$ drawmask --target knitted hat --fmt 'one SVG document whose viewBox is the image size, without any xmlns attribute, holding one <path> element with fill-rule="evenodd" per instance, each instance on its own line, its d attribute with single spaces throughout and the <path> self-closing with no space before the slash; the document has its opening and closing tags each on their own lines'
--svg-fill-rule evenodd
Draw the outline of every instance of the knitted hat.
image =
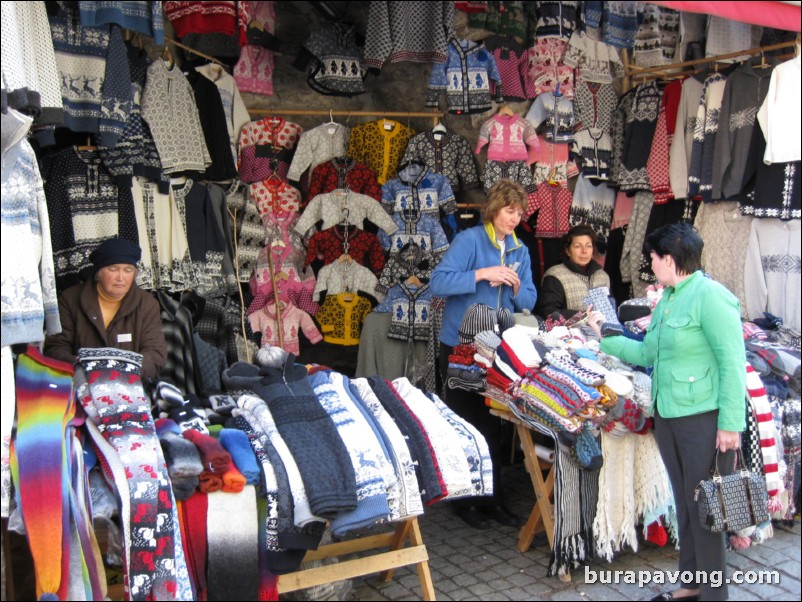
<svg viewBox="0 0 802 602">
<path fill-rule="evenodd" d="M 458 334 L 459 343 L 467 344 L 473 342 L 476 334 L 482 331 L 487 330 L 495 331 L 497 325 L 495 311 L 487 305 L 481 304 L 472 304 L 467 309 L 460 326 Z"/>
<path fill-rule="evenodd" d="M 505 308 L 501 308 L 496 312 L 496 316 L 499 327 L 501 333 L 515 325 L 515 321 L 514 317 L 512 313 L 509 309 Z"/>
<path fill-rule="evenodd" d="M 540 320 L 527 309 L 523 309 L 521 313 L 515 313 L 513 317 L 516 325 L 522 325 L 527 326 L 541 330 L 543 327 Z"/>
<path fill-rule="evenodd" d="M 137 244 L 122 238 L 112 238 L 104 241 L 88 256 L 92 264 L 92 273 L 106 266 L 118 264 L 125 264 L 136 265 L 141 259 L 141 249 Z"/>
<path fill-rule="evenodd" d="M 574 445 L 571 448 L 571 456 L 582 469 L 590 471 L 598 470 L 602 467 L 603 463 L 602 451 L 596 438 L 589 429 L 583 429 L 579 434 Z"/>
</svg>

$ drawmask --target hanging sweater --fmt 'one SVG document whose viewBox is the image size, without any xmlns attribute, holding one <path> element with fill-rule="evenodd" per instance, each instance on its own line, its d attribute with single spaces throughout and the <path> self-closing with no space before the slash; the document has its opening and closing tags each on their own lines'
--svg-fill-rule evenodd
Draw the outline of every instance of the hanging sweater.
<svg viewBox="0 0 802 602">
<path fill-rule="evenodd" d="M 361 329 L 366 315 L 372 311 L 371 303 L 364 297 L 354 294 L 349 297 L 342 293 L 338 294 L 330 293 L 326 297 L 315 317 L 323 334 L 323 340 L 328 343 L 346 346 L 353 346 L 359 344 Z"/>
<path fill-rule="evenodd" d="M 452 39 L 448 46 L 448 57 L 445 63 L 436 63 L 430 76 L 426 107 L 438 107 L 440 93 L 445 91 L 447 104 L 449 112 L 456 114 L 484 112 L 492 108 L 490 84 L 491 80 L 495 82 L 495 99 L 498 103 L 503 101 L 500 75 L 493 56 L 482 43 Z"/>
<path fill-rule="evenodd" d="M 453 36 L 453 24 L 455 13 L 453 1 L 430 1 L 396 2 L 379 1 L 370 3 L 365 48 L 365 65 L 380 70 L 384 64 L 405 61 L 429 63 L 443 63 L 447 57 L 447 43 Z"/>
<path fill-rule="evenodd" d="M 574 100 L 574 128 L 579 129 L 594 127 L 609 133 L 610 129 L 612 116 L 618 103 L 618 98 L 614 87 L 610 84 L 602 84 L 581 79 L 576 84 Z"/>
<path fill-rule="evenodd" d="M 43 341 L 44 334 L 53 335 L 61 331 L 57 301 L 49 218 L 42 180 L 33 150 L 25 137 L 31 125 L 31 119 L 10 108 L 7 113 L 2 114 L 2 219 L 0 223 L 2 230 L 2 255 L 4 259 L 2 275 L 2 346 Z"/>
<path fill-rule="evenodd" d="M 78 13 L 70 3 L 60 3 L 58 12 L 49 18 L 57 67 L 61 81 L 61 94 L 64 107 L 64 126 L 75 132 L 84 132 L 97 135 L 101 146 L 114 147 L 123 132 L 131 107 L 131 78 L 121 29 L 115 25 L 106 25 L 99 27 L 84 27 L 80 24 Z M 42 145 L 55 145 L 55 125 L 48 125 L 39 130 L 36 135 Z"/>
<path fill-rule="evenodd" d="M 239 175 L 242 180 L 249 183 L 261 181 L 276 173 L 283 177 L 287 175 L 289 167 L 287 163 L 288 151 L 294 149 L 303 131 L 298 124 L 287 121 L 280 117 L 269 116 L 259 120 L 248 123 L 241 128 L 239 140 Z M 278 160 L 285 164 L 283 170 L 275 165 Z"/>
<path fill-rule="evenodd" d="M 291 304 L 287 304 L 281 311 L 281 315 L 279 320 L 276 303 L 264 307 L 248 316 L 253 331 L 262 333 L 261 347 L 268 345 L 275 346 L 279 345 L 278 329 L 281 328 L 283 349 L 290 353 L 298 354 L 300 347 L 300 333 L 302 332 L 312 344 L 318 343 L 323 337 L 315 326 L 309 314 Z"/>
<path fill-rule="evenodd" d="M 755 163 L 761 159 L 757 154 L 749 152 L 756 126 L 756 115 L 768 91 L 772 69 L 756 69 L 747 61 L 727 77 L 719 117 L 719 127 L 715 141 L 715 150 L 713 162 L 712 199 L 729 199 L 740 195 L 748 181 L 753 177 L 757 167 Z"/>
<path fill-rule="evenodd" d="M 477 155 L 485 145 L 489 145 L 487 155 L 488 160 L 509 162 L 510 161 L 526 161 L 528 157 L 528 147 L 537 148 L 539 144 L 535 128 L 529 120 L 525 120 L 517 115 L 495 115 L 483 123 L 480 128 L 478 140 L 474 151 Z"/>
<path fill-rule="evenodd" d="M 139 239 L 132 197 L 130 189 L 117 186 L 114 179 L 103 165 L 97 151 L 79 151 L 69 146 L 55 155 L 45 179 L 44 189 L 49 213 L 57 284 L 61 290 L 78 281 L 79 272 L 90 263 L 88 257 L 100 241 L 117 236 L 138 243 Z"/>
<path fill-rule="evenodd" d="M 587 178 L 602 181 L 607 181 L 612 160 L 612 141 L 608 133 L 597 128 L 586 128 L 575 133 L 572 148 L 573 153 L 581 157 L 582 163 L 582 174 Z"/>
<path fill-rule="evenodd" d="M 410 163 L 398 171 L 397 177 L 385 183 L 382 189 L 382 203 L 388 213 L 403 211 L 410 208 L 419 210 L 423 213 L 438 218 L 442 215 L 453 214 L 456 210 L 456 203 L 453 192 L 446 177 L 429 171 L 420 163 Z"/>
<path fill-rule="evenodd" d="M 543 124 L 543 131 L 547 140 L 554 142 L 573 142 L 574 116 L 573 103 L 564 93 L 544 92 L 537 97 L 527 113 L 526 118 L 534 127 L 538 128 Z"/>
<path fill-rule="evenodd" d="M 534 88 L 537 95 L 554 91 L 559 86 L 562 94 L 569 98 L 573 97 L 574 68 L 563 63 L 563 59 L 568 45 L 568 39 L 549 37 L 538 37 L 535 41 L 534 46 L 528 49 L 529 67 L 529 75 L 534 83 Z"/>
<path fill-rule="evenodd" d="M 795 59 L 788 61 L 774 69 L 768 91 L 757 117 L 767 142 L 766 149 L 763 159 L 766 164 L 795 161 L 802 159 L 802 144 L 797 136 L 787 136 L 788 131 L 796 132 L 800 127 L 799 104 L 798 96 L 793 91 L 799 88 L 802 81 L 802 60 L 798 55 Z"/>
<path fill-rule="evenodd" d="M 196 67 L 196 71 L 214 83 L 218 88 L 225 115 L 231 150 L 235 163 L 238 155 L 237 148 L 241 130 L 250 120 L 248 112 L 234 78 L 230 75 L 219 65 L 210 63 Z"/>
<path fill-rule="evenodd" d="M 303 172 L 308 170 L 307 183 L 311 183 L 312 174 L 320 164 L 345 154 L 350 133 L 350 128 L 337 123 L 332 122 L 323 124 L 303 133 L 300 138 L 287 176 L 290 180 L 299 181 Z"/>
<path fill-rule="evenodd" d="M 696 117 L 703 89 L 703 83 L 694 77 L 688 77 L 682 84 L 682 91 L 676 121 L 676 130 L 670 146 L 670 162 L 669 169 L 671 189 L 675 198 L 687 198 L 689 169 L 693 142 L 693 136 L 696 126 Z"/>
<path fill-rule="evenodd" d="M 309 241 L 304 265 L 309 265 L 317 259 L 322 260 L 325 266 L 334 262 L 346 252 L 358 264 L 369 268 L 375 273 L 381 272 L 385 264 L 384 252 L 376 235 L 352 226 L 337 225 L 323 231 L 313 234 Z"/>
<path fill-rule="evenodd" d="M 449 244 L 440 222 L 431 216 L 416 210 L 406 210 L 401 212 L 394 213 L 391 218 L 396 228 L 390 236 L 384 232 L 379 232 L 378 236 L 380 243 L 384 249 L 389 251 L 391 256 L 399 251 L 409 243 L 413 243 L 425 251 L 429 251 L 437 257 L 447 250 Z"/>
<path fill-rule="evenodd" d="M 635 43 L 633 53 L 633 62 L 640 67 L 650 67 L 675 62 L 675 53 L 680 31 L 680 11 L 642 2 L 638 7 L 638 30 L 635 36 Z"/>
<path fill-rule="evenodd" d="M 385 232 L 394 233 L 398 227 L 375 199 L 362 194 L 350 192 L 346 190 L 336 190 L 330 193 L 322 194 L 315 197 L 307 206 L 295 227 L 296 231 L 304 236 L 319 220 L 323 220 L 322 229 L 328 229 L 342 222 L 345 217 L 348 222 L 364 229 L 364 221 L 368 220 L 380 227 Z M 342 210 L 347 209 L 347 214 Z"/>
<path fill-rule="evenodd" d="M 2 7 L 2 61 L 3 87 L 8 94 L 9 106 L 35 116 L 38 124 L 52 124 L 59 125 L 63 123 L 63 105 L 59 76 L 47 14 L 44 2 L 26 2 L 12 1 Z"/>
<path fill-rule="evenodd" d="M 386 265 L 379 278 L 376 290 L 382 293 L 387 293 L 389 289 L 401 283 L 414 276 L 423 282 L 428 282 L 435 265 L 435 258 L 431 251 L 426 251 L 413 242 L 409 242 L 396 252 L 391 253 Z"/>
<path fill-rule="evenodd" d="M 210 156 L 211 164 L 204 173 L 193 172 L 188 175 L 202 179 L 216 181 L 230 180 L 237 176 L 237 170 L 230 146 L 231 142 L 227 122 L 227 118 L 220 93 L 216 85 L 206 77 L 194 70 L 190 70 L 186 75 L 188 81 L 192 87 L 206 146 Z"/>
<path fill-rule="evenodd" d="M 371 197 L 379 201 L 381 197 L 381 187 L 378 182 L 375 174 L 370 168 L 350 157 L 344 156 L 338 156 L 315 167 L 311 175 L 307 199 L 312 199 L 319 194 L 328 193 L 338 189 L 345 189 Z"/>
<path fill-rule="evenodd" d="M 164 17 L 162 7 L 162 2 L 156 1 L 139 2 L 125 1 L 79 1 L 81 25 L 86 26 L 96 26 L 114 23 L 126 29 L 142 33 L 153 38 L 155 44 L 160 45 L 164 44 Z"/>
<path fill-rule="evenodd" d="M 521 101 L 535 97 L 534 84 L 528 74 L 528 56 L 526 50 L 516 42 L 513 38 L 504 36 L 493 36 L 483 41 L 486 48 L 493 54 L 501 79 L 501 89 L 507 101 Z M 495 94 L 495 82 L 491 81 L 491 95 Z"/>
<path fill-rule="evenodd" d="M 321 293 L 326 292 L 329 296 L 347 292 L 360 292 L 375 296 L 375 289 L 377 281 L 376 276 L 368 269 L 353 262 L 337 262 L 326 266 L 319 271 L 313 295 L 315 301 L 321 301 Z"/>
<path fill-rule="evenodd" d="M 597 237 L 598 241 L 606 243 L 609 234 L 616 194 L 614 188 L 610 188 L 605 182 L 594 181 L 581 174 L 576 183 L 569 220 L 571 226 L 586 224 L 592 227 Z"/>
<path fill-rule="evenodd" d="M 250 92 L 269 96 L 273 95 L 273 84 L 272 77 L 275 65 L 274 51 L 260 46 L 250 44 L 243 47 L 239 60 L 234 68 L 234 77 L 241 92 Z M 275 2 L 251 1 L 239 1 L 238 5 L 245 5 L 252 21 L 261 24 L 264 32 L 271 34 L 275 33 L 276 23 Z"/>
<path fill-rule="evenodd" d="M 430 315 L 431 292 L 427 284 L 421 286 L 407 285 L 402 281 L 388 291 L 388 297 L 373 310 L 378 313 L 391 313 L 391 322 L 387 337 L 408 341 L 410 340 L 427 341 L 430 335 L 431 320 Z"/>
<path fill-rule="evenodd" d="M 387 119 L 360 124 L 352 128 L 347 155 L 368 166 L 376 174 L 379 184 L 383 184 L 395 175 L 408 142 L 415 132 L 411 129 L 398 122 Z"/>
<path fill-rule="evenodd" d="M 303 71 L 312 63 L 307 75 L 307 82 L 312 89 L 322 94 L 351 97 L 365 92 L 364 81 L 366 70 L 362 64 L 363 50 L 357 43 L 357 33 L 355 25 L 342 22 L 331 22 L 321 29 L 313 30 L 307 39 L 293 65 Z"/>
<path fill-rule="evenodd" d="M 461 190 L 471 190 L 479 187 L 479 178 L 474 157 L 471 151 L 470 145 L 464 137 L 450 132 L 437 132 L 428 130 L 412 137 L 409 142 L 401 163 L 416 161 L 424 164 L 433 172 L 446 176 L 454 192 Z"/>
<path fill-rule="evenodd" d="M 624 75 L 624 68 L 617 50 L 613 47 L 599 41 L 591 39 L 584 31 L 574 31 L 570 38 L 569 45 L 564 58 L 564 64 L 577 69 L 578 79 L 587 82 L 595 82 L 603 84 L 611 84 L 614 79 Z"/>
<path fill-rule="evenodd" d="M 747 247 L 744 283 L 746 294 L 747 312 L 750 319 L 762 318 L 764 312 L 769 312 L 781 318 L 785 326 L 799 332 L 802 328 L 802 310 L 799 303 L 799 291 L 802 284 L 799 267 L 802 262 L 802 239 L 799 219 L 784 221 L 774 218 L 753 219 Z"/>
<path fill-rule="evenodd" d="M 163 60 L 156 60 L 148 67 L 147 80 L 142 99 L 142 115 L 149 125 L 160 156 L 164 172 L 170 174 L 186 171 L 195 171 L 204 172 L 211 163 L 211 158 L 206 146 L 197 106 L 192 88 L 187 79 L 175 65 L 169 70 Z"/>
<path fill-rule="evenodd" d="M 99 151 L 106 168 L 116 177 L 119 186 L 132 187 L 132 176 L 142 176 L 152 181 L 159 183 L 160 191 L 166 194 L 169 186 L 169 179 L 164 175 L 161 161 L 150 128 L 143 118 L 141 107 L 142 96 L 146 81 L 148 65 L 147 54 L 144 50 L 128 45 L 127 49 L 129 66 L 131 75 L 132 107 L 121 138 L 113 148 L 100 147 Z"/>
<path fill-rule="evenodd" d="M 696 117 L 696 126 L 694 131 L 689 172 L 688 197 L 693 198 L 698 196 L 705 201 L 710 201 L 712 197 L 712 190 L 713 168 L 716 135 L 719 127 L 719 117 L 726 80 L 724 76 L 718 73 L 714 73 L 706 78 Z"/>
</svg>

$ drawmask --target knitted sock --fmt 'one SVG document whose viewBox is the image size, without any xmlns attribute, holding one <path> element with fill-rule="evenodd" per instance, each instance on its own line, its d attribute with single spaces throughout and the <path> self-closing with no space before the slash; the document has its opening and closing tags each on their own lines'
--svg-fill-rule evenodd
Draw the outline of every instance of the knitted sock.
<svg viewBox="0 0 802 602">
<path fill-rule="evenodd" d="M 592 303 L 594 311 L 600 311 L 604 316 L 604 321 L 616 324 L 620 324 L 617 314 L 610 300 L 610 290 L 606 287 L 597 287 L 589 290 L 587 295 L 584 299 L 585 308 Z"/>
<path fill-rule="evenodd" d="M 178 425 L 174 420 L 167 418 L 161 418 L 155 421 L 155 426 L 157 434 L 160 438 L 165 432 L 170 432 L 180 436 L 182 432 L 181 428 Z"/>
<path fill-rule="evenodd" d="M 199 480 L 198 489 L 204 493 L 212 493 L 221 490 L 223 486 L 222 475 L 209 471 L 204 471 L 199 476 Z"/>
<path fill-rule="evenodd" d="M 191 497 L 195 492 L 199 484 L 199 476 L 187 476 L 189 477 L 175 478 L 171 478 L 171 483 L 174 496 L 177 500 L 184 501 Z"/>
<path fill-rule="evenodd" d="M 19 507 L 22 511 L 29 544 L 35 565 L 37 598 L 66 599 L 69 573 L 69 516 L 67 487 L 70 483 L 64 481 L 65 461 L 63 457 L 65 427 L 76 409 L 72 401 L 72 368 L 69 364 L 44 357 L 34 348 L 29 348 L 28 352 L 19 356 L 16 375 L 17 405 L 17 434 L 10 447 L 11 471 Z M 13 403 L 13 399 L 2 401 Z"/>
<path fill-rule="evenodd" d="M 153 392 L 153 400 L 161 410 L 168 411 L 173 408 L 181 407 L 187 403 L 182 392 L 176 386 L 161 380 L 156 386 Z"/>
<path fill-rule="evenodd" d="M 194 577 L 193 581 L 196 585 L 197 595 L 197 600 L 207 600 L 207 519 L 208 497 L 205 493 L 196 493 L 182 503 L 187 535 L 185 542 L 188 567 Z"/>
<path fill-rule="evenodd" d="M 224 449 L 229 452 L 236 467 L 246 479 L 248 485 L 258 485 L 261 473 L 253 450 L 246 434 L 240 430 L 228 428 L 224 428 L 220 433 L 219 440 Z"/>
<path fill-rule="evenodd" d="M 212 437 L 193 430 L 186 430 L 181 435 L 196 445 L 200 452 L 202 461 L 204 465 L 207 469 L 215 472 L 221 474 L 229 468 L 231 463 L 231 455 L 221 446 L 219 442 Z"/>
</svg>

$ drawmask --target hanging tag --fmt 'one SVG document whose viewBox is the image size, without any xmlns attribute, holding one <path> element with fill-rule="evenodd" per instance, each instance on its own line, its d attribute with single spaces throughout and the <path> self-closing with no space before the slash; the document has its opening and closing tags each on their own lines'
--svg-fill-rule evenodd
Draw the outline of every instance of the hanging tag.
<svg viewBox="0 0 802 602">
<path fill-rule="evenodd" d="M 393 121 L 384 120 L 383 125 L 384 129 L 388 131 L 390 131 L 394 128 L 394 124 L 395 125 Z"/>
<path fill-rule="evenodd" d="M 330 135 L 334 135 L 336 131 L 336 127 L 334 126 L 329 126 L 326 131 Z"/>
</svg>

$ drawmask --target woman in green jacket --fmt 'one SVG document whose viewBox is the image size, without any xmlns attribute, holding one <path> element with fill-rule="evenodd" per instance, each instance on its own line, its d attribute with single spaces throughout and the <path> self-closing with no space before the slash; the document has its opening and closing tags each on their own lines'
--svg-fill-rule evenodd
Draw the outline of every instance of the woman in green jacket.
<svg viewBox="0 0 802 602">
<path fill-rule="evenodd" d="M 683 576 L 696 576 L 698 570 L 706 573 L 707 579 L 684 580 L 678 590 L 661 594 L 652 600 L 727 600 L 727 586 L 711 587 L 711 575 L 723 575 L 726 568 L 724 533 L 710 533 L 701 527 L 694 497 L 694 487 L 708 476 L 718 448 L 722 453 L 719 463 L 723 473 L 731 472 L 734 451 L 740 446 L 740 433 L 745 427 L 745 349 L 740 318 L 740 306 L 735 296 L 723 286 L 707 277 L 701 270 L 702 239 L 690 225 L 672 224 L 654 231 L 646 239 L 655 276 L 666 288 L 652 315 L 652 320 L 642 342 L 621 336 L 610 336 L 602 339 L 601 350 L 632 364 L 653 367 L 651 396 L 655 422 L 655 436 L 672 485 L 677 512 L 680 546 L 679 568 Z M 601 336 L 601 312 L 590 312 L 589 325 Z"/>
</svg>

